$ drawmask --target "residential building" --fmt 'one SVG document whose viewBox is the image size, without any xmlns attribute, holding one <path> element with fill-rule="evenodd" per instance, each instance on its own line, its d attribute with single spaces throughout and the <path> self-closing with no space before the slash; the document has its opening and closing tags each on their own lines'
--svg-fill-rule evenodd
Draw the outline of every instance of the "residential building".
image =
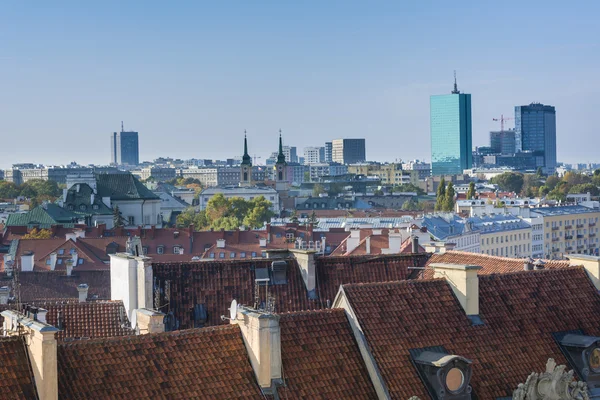
<svg viewBox="0 0 600 400">
<path fill-rule="evenodd" d="M 543 167 L 546 173 L 553 174 L 557 166 L 556 127 L 556 114 L 555 107 L 538 103 L 531 103 L 530 105 L 518 106 L 515 107 L 515 134 L 516 148 L 517 152 L 522 151 L 530 151 L 539 158 L 538 166 Z"/>
<path fill-rule="evenodd" d="M 478 230 L 480 234 L 480 253 L 495 256 L 519 258 L 531 257 L 532 253 L 532 228 L 530 224 L 522 219 L 509 214 L 492 214 L 472 217 L 468 218 L 466 223 L 470 225 L 472 230 Z"/>
<path fill-rule="evenodd" d="M 111 164 L 120 165 L 139 165 L 139 151 L 138 132 L 130 131 L 124 131 L 123 126 L 120 132 L 113 132 L 111 135 Z"/>
<path fill-rule="evenodd" d="M 318 182 L 322 177 L 331 176 L 340 176 L 348 174 L 348 168 L 346 165 L 335 163 L 320 163 L 318 164 L 313 164 L 308 166 L 310 174 L 310 180 L 314 182 Z"/>
<path fill-rule="evenodd" d="M 302 165 L 298 163 L 287 163 L 287 178 L 290 184 L 297 185 L 301 184 L 309 180 L 305 180 L 306 176 L 310 171 L 309 166 L 305 165 Z"/>
<path fill-rule="evenodd" d="M 539 216 L 543 218 L 544 252 L 545 258 L 561 258 L 575 254 L 599 255 L 598 222 L 600 215 L 600 209 L 584 207 L 580 205 L 572 206 L 542 207 L 530 209 L 531 216 Z"/>
<path fill-rule="evenodd" d="M 418 180 L 423 180 L 431 175 L 431 164 L 417 160 L 412 160 L 402 164 L 402 169 L 406 171 L 417 171 L 417 176 Z"/>
<path fill-rule="evenodd" d="M 297 148 L 294 146 L 283 146 L 282 150 L 285 157 L 286 162 L 290 162 L 294 163 L 298 162 Z"/>
<path fill-rule="evenodd" d="M 304 149 L 304 164 L 312 164 L 323 163 L 324 161 L 323 157 L 322 156 L 324 149 L 325 148 L 319 147 L 307 147 L 305 148 Z"/>
<path fill-rule="evenodd" d="M 154 166 L 152 167 L 148 167 L 136 170 L 130 172 L 141 180 L 146 180 L 150 178 L 158 182 L 162 182 L 167 181 L 174 179 L 177 175 L 177 169 L 169 167 L 158 167 Z"/>
<path fill-rule="evenodd" d="M 471 95 L 458 92 L 455 78 L 454 89 L 451 94 L 431 96 L 430 101 L 431 160 L 433 175 L 448 175 L 461 174 L 464 170 L 472 167 L 472 132 L 471 109 Z"/>
<path fill-rule="evenodd" d="M 324 158 L 323 162 L 328 163 L 332 162 L 333 161 L 332 154 L 333 149 L 332 151 L 333 146 L 332 142 L 325 142 L 324 151 Z"/>
<path fill-rule="evenodd" d="M 332 141 L 332 161 L 341 164 L 351 164 L 366 162 L 366 154 L 365 139 L 336 139 Z"/>
<path fill-rule="evenodd" d="M 454 250 L 475 253 L 481 253 L 480 240 L 480 231 L 476 229 L 464 219 L 452 213 L 437 213 L 435 214 L 428 214 L 419 219 L 415 220 L 415 224 L 426 229 L 433 239 L 440 242 L 454 244 Z"/>
</svg>

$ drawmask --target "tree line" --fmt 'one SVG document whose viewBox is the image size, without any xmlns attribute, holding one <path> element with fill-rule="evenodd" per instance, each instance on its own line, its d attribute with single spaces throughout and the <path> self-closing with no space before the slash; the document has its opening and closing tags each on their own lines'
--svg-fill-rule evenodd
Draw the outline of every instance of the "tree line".
<svg viewBox="0 0 600 400">
<path fill-rule="evenodd" d="M 455 202 L 454 198 L 456 193 L 452 182 L 449 182 L 446 187 L 445 179 L 443 177 L 440 181 L 437 191 L 435 207 L 434 206 L 435 211 L 439 211 L 450 212 L 454 211 L 454 206 Z"/>
<path fill-rule="evenodd" d="M 45 201 L 55 201 L 61 194 L 61 189 L 57 182 L 50 180 L 32 179 L 20 185 L 6 181 L 0 181 L 0 199 L 11 200 L 21 196 L 30 200 L 33 206 L 35 206 Z"/>
</svg>

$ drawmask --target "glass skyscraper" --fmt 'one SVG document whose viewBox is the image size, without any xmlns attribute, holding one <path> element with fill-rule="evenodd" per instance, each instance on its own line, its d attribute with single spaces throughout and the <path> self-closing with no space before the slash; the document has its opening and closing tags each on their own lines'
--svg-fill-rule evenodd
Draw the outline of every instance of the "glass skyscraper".
<svg viewBox="0 0 600 400">
<path fill-rule="evenodd" d="M 462 174 L 464 170 L 472 167 L 472 132 L 471 109 L 471 94 L 459 93 L 455 80 L 454 89 L 451 94 L 431 96 L 430 101 L 431 158 L 432 175 L 447 175 Z"/>
<path fill-rule="evenodd" d="M 544 167 L 545 173 L 552 173 L 555 171 L 557 162 L 556 139 L 556 118 L 555 107 L 538 103 L 533 103 L 529 105 L 515 107 L 515 142 L 517 151 L 531 151 L 538 161 L 537 165 Z"/>
<path fill-rule="evenodd" d="M 118 165 L 139 165 L 139 151 L 138 132 L 130 131 L 124 131 L 122 127 L 121 132 L 113 132 L 111 135 L 111 163 Z"/>
</svg>

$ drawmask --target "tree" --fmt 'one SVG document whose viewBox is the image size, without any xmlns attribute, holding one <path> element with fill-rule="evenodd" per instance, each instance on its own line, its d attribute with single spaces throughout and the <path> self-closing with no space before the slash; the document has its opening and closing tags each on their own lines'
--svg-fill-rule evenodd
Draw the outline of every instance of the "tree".
<svg viewBox="0 0 600 400">
<path fill-rule="evenodd" d="M 231 211 L 231 204 L 230 200 L 226 199 L 222 193 L 217 193 L 208 201 L 205 212 L 207 217 L 210 221 L 215 221 L 223 217 L 227 216 Z"/>
<path fill-rule="evenodd" d="M 540 178 L 544 176 L 542 167 L 538 167 L 536 173 L 536 175 L 539 179 Z"/>
<path fill-rule="evenodd" d="M 442 211 L 444 206 L 445 196 L 445 191 L 446 187 L 445 180 L 442 176 L 437 191 L 435 210 L 438 211 Z"/>
<path fill-rule="evenodd" d="M 52 232 L 48 229 L 44 229 L 38 230 L 37 228 L 33 228 L 30 232 L 22 237 L 24 239 L 48 239 L 52 238 Z"/>
<path fill-rule="evenodd" d="M 5 181 L 0 181 L 0 198 L 5 199 L 13 199 L 19 196 L 19 191 L 17 187 L 14 183 Z"/>
<path fill-rule="evenodd" d="M 523 185 L 521 189 L 520 195 L 524 197 L 534 197 L 537 193 L 540 186 L 540 177 L 535 174 L 524 174 L 523 177 Z"/>
<path fill-rule="evenodd" d="M 377 196 L 383 196 L 384 194 L 384 193 L 381 189 L 377 189 L 374 191 L 374 195 Z"/>
<path fill-rule="evenodd" d="M 446 190 L 443 208 L 444 211 L 451 212 L 454 210 L 454 201 L 455 191 L 452 182 L 449 182 Z"/>
<path fill-rule="evenodd" d="M 553 176 L 550 176 L 546 179 L 545 186 L 549 188 L 551 190 L 555 188 L 557 184 L 561 181 L 558 177 L 551 175 Z"/>
<path fill-rule="evenodd" d="M 567 183 L 572 186 L 582 184 L 589 183 L 591 182 L 591 178 L 586 175 L 578 173 L 571 171 L 567 171 L 569 172 L 566 172 L 562 179 L 562 181 Z"/>
<path fill-rule="evenodd" d="M 178 215 L 177 218 L 176 223 L 178 227 L 185 228 L 191 225 L 194 225 L 195 229 L 201 230 L 206 228 L 210 225 L 207 220 L 205 211 L 198 211 L 193 207 L 189 207 Z"/>
<path fill-rule="evenodd" d="M 317 225 L 318 225 L 319 221 L 315 211 L 313 210 L 310 216 L 307 221 L 307 223 L 313 226 L 313 227 Z"/>
<path fill-rule="evenodd" d="M 313 187 L 313 197 L 318 197 L 322 194 L 326 192 L 325 191 L 324 187 L 320 184 L 315 184 Z"/>
<path fill-rule="evenodd" d="M 124 226 L 124 222 L 120 212 L 119 209 L 118 204 L 113 210 L 113 223 L 114 227 L 120 227 Z"/>
<path fill-rule="evenodd" d="M 588 184 L 581 184 L 575 185 L 570 188 L 568 193 L 573 194 L 585 194 L 589 192 L 592 196 L 596 196 L 600 195 L 600 191 L 597 186 L 591 183 L 586 183 Z"/>
<path fill-rule="evenodd" d="M 304 174 L 304 182 L 310 182 L 311 180 L 310 173 L 309 171 L 305 171 Z"/>
<path fill-rule="evenodd" d="M 419 196 L 425 195 L 425 191 L 419 187 L 411 183 L 406 183 L 408 184 L 401 184 L 393 187 L 392 190 L 394 192 L 415 193 Z"/>
<path fill-rule="evenodd" d="M 405 201 L 402 205 L 401 209 L 404 211 L 423 211 L 425 207 L 424 203 L 423 202 L 419 202 L 413 197 L 412 197 L 407 201 Z"/>
<path fill-rule="evenodd" d="M 243 221 L 245 225 L 251 228 L 259 228 L 263 226 L 265 222 L 269 221 L 273 216 L 274 214 L 271 209 L 272 203 L 266 200 L 263 196 L 259 196 L 250 201 L 250 210 L 245 217 Z"/>
<path fill-rule="evenodd" d="M 524 180 L 523 179 L 523 175 L 519 173 L 510 172 L 506 172 L 493 178 L 491 181 L 499 186 L 501 190 L 517 193 L 520 193 L 522 189 Z"/>
<path fill-rule="evenodd" d="M 294 210 L 290 216 L 290 222 L 293 223 L 297 224 L 299 221 L 296 210 Z"/>
<path fill-rule="evenodd" d="M 474 199 L 476 195 L 475 186 L 474 182 L 470 182 L 469 184 L 469 188 L 467 194 L 467 199 Z"/>
</svg>

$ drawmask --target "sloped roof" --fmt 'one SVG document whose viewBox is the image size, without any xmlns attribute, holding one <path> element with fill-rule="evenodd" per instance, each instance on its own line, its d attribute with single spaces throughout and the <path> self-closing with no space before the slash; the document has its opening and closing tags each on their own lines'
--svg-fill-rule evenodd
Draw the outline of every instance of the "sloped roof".
<svg viewBox="0 0 600 400">
<path fill-rule="evenodd" d="M 490 274 L 523 271 L 525 259 L 520 259 L 496 256 L 459 251 L 448 251 L 442 254 L 432 254 L 426 264 L 426 269 L 423 275 L 424 278 L 433 278 L 433 270 L 429 265 L 433 263 L 443 263 L 481 266 L 483 268 L 477 272 L 481 275 L 484 274 Z M 571 263 L 567 260 L 544 260 L 544 267 L 548 269 L 563 268 L 568 268 Z"/>
<path fill-rule="evenodd" d="M 88 294 L 88 298 L 110 299 L 110 270 L 103 271 L 80 271 L 70 276 L 66 276 L 64 271 L 24 272 L 19 273 L 20 294 L 22 302 L 26 302 L 47 299 L 61 299 L 78 298 L 77 285 L 84 283 L 89 285 Z M 2 286 L 8 285 L 12 288 L 13 280 L 7 280 Z M 11 293 L 14 293 L 14 288 Z"/>
<path fill-rule="evenodd" d="M 157 200 L 160 198 L 141 183 L 131 174 L 99 174 L 97 177 L 97 194 L 101 197 L 109 197 L 113 200 L 138 200 L 142 199 L 149 200 Z"/>
<path fill-rule="evenodd" d="M 285 386 L 278 388 L 280 398 L 329 399 L 373 399 L 377 397 L 344 310 L 340 309 L 280 314 L 282 368 L 284 372 Z"/>
<path fill-rule="evenodd" d="M 42 227 L 48 227 L 52 225 L 65 223 L 70 224 L 77 222 L 78 216 L 74 213 L 62 208 L 56 204 L 52 203 L 38 206 L 26 213 L 18 213 L 9 215 L 6 222 L 6 226 L 26 226 L 39 225 Z"/>
<path fill-rule="evenodd" d="M 113 214 L 112 209 L 108 207 L 102 202 L 102 198 L 99 196 L 94 196 L 94 203 L 91 202 L 91 197 L 93 193 L 93 189 L 87 184 L 81 183 L 72 186 L 67 192 L 67 195 L 63 207 L 77 214 L 88 215 L 109 215 Z M 84 206 L 84 211 L 80 208 Z"/>
<path fill-rule="evenodd" d="M 63 343 L 58 345 L 59 398 L 98 399 L 145 399 L 158 397 L 173 399 L 259 399 L 263 398 L 250 364 L 239 326 L 227 326 L 116 338 Z"/>
<path fill-rule="evenodd" d="M 24 340 L 24 336 L 9 337 L 0 338 L 0 377 L 0 393 L 2 398 L 30 400 L 39 398 L 37 392 L 32 371 L 26 351 L 26 345 Z"/>
<path fill-rule="evenodd" d="M 472 325 L 445 279 L 349 285 L 343 287 L 350 304 L 353 309 L 392 398 L 406 399 L 415 396 L 425 399 L 429 396 L 411 361 L 409 350 L 433 346 L 444 346 L 449 353 L 465 357 L 473 361 L 472 388 L 477 398 L 488 399 L 510 397 L 518 384 L 524 382 L 532 371 L 543 370 L 548 358 L 554 358 L 558 364 L 568 364 L 551 333 L 579 329 L 587 335 L 600 336 L 600 297 L 582 267 L 565 268 L 479 276 L 479 294 L 480 316 L 484 325 Z"/>
</svg>

